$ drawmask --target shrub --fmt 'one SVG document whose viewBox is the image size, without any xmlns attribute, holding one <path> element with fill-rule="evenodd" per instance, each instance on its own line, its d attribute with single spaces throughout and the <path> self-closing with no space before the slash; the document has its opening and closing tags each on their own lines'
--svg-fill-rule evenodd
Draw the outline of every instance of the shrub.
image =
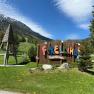
<svg viewBox="0 0 94 94">
<path fill-rule="evenodd" d="M 32 45 L 28 51 L 28 55 L 31 61 L 35 62 L 36 60 L 37 51 L 37 47 L 34 45 Z"/>
<path fill-rule="evenodd" d="M 92 68 L 92 66 L 91 57 L 88 55 L 82 55 L 84 56 L 80 56 L 79 67 L 80 70 L 83 71 L 87 70 L 88 68 Z"/>
<path fill-rule="evenodd" d="M 23 58 L 21 63 L 24 64 L 30 63 L 28 62 L 30 61 L 26 53 L 24 53 Z"/>
<path fill-rule="evenodd" d="M 93 63 L 92 65 L 90 54 L 88 45 L 90 45 L 86 42 L 82 42 L 82 44 L 80 50 L 80 55 L 78 63 L 78 66 L 79 70 L 83 71 L 87 70 L 87 69 L 92 67 Z"/>
</svg>

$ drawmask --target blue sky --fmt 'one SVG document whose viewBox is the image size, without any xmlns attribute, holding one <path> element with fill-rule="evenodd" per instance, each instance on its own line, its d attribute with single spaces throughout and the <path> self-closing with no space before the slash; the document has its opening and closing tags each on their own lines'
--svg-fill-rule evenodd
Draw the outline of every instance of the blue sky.
<svg viewBox="0 0 94 94">
<path fill-rule="evenodd" d="M 6 17 L 10 17 L 20 21 L 24 23 L 28 26 L 33 30 L 38 33 L 40 33 L 40 34 L 50 38 L 57 39 L 65 40 L 70 39 L 83 39 L 88 37 L 90 33 L 89 30 L 88 25 L 89 27 L 90 22 L 92 15 L 91 17 L 92 6 L 94 2 L 93 0 L 0 0 L 0 14 L 4 14 Z"/>
</svg>

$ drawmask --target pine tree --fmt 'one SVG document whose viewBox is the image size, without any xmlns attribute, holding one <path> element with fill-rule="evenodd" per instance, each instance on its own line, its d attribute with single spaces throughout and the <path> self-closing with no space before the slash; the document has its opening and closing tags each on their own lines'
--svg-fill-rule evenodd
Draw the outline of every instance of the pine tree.
<svg viewBox="0 0 94 94">
<path fill-rule="evenodd" d="M 93 18 L 91 22 L 90 28 L 91 36 L 90 34 L 91 38 L 91 42 L 93 52 L 94 50 L 94 5 L 93 7 L 93 11 L 92 12 Z"/>
<path fill-rule="evenodd" d="M 81 43 L 80 52 L 80 58 L 78 59 L 80 59 L 78 63 L 79 63 L 79 67 L 78 65 L 79 70 L 84 71 L 85 71 L 89 68 L 92 68 L 92 64 L 93 65 L 91 61 L 90 53 L 89 49 L 90 51 L 89 45 L 89 41 L 84 41 Z"/>
</svg>

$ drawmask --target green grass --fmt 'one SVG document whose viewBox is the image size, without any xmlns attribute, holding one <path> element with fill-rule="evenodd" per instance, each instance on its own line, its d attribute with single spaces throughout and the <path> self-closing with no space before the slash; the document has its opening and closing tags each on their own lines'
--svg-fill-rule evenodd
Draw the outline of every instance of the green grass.
<svg viewBox="0 0 94 94">
<path fill-rule="evenodd" d="M 15 58 L 12 56 L 10 56 L 9 59 L 8 64 L 15 64 Z M 21 63 L 23 59 L 23 57 L 22 56 L 18 56 L 17 59 L 18 59 L 18 63 Z M 0 56 L 0 64 L 3 64 L 4 60 L 4 56 Z"/>
<path fill-rule="evenodd" d="M 46 73 L 44 72 L 34 73 L 30 73 L 29 71 L 29 67 L 35 66 L 37 64 L 33 63 L 35 64 L 30 64 L 23 67 L 0 67 L 0 89 L 3 90 L 16 91 L 25 93 L 27 92 L 31 94 L 93 94 L 94 92 L 94 77 L 90 75 L 83 73 L 80 72 L 76 69 L 70 69 L 69 71 L 59 72 Z"/>
</svg>

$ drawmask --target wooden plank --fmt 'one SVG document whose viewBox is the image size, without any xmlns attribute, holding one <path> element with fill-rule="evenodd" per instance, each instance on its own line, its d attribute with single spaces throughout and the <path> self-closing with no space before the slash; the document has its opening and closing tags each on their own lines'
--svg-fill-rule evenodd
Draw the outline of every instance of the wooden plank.
<svg viewBox="0 0 94 94">
<path fill-rule="evenodd" d="M 63 60 L 65 58 L 62 56 L 48 56 L 48 59 L 54 59 L 52 60 L 58 59 Z"/>
</svg>

